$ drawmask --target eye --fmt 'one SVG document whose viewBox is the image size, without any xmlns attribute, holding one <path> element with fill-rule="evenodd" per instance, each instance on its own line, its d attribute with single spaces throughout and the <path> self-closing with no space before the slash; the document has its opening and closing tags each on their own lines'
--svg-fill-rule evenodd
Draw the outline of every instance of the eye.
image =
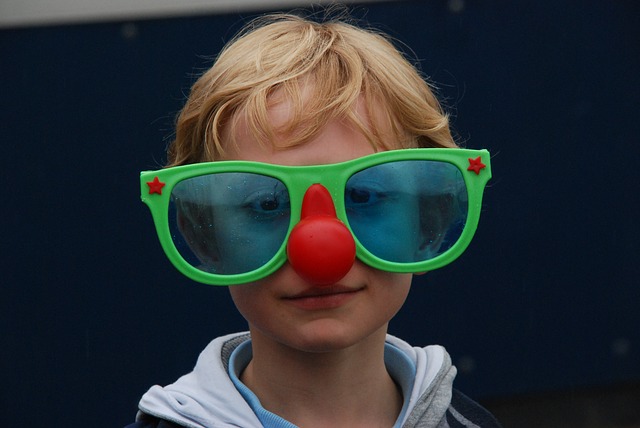
<svg viewBox="0 0 640 428">
<path fill-rule="evenodd" d="M 345 201 L 348 206 L 358 206 L 373 205 L 378 203 L 386 197 L 385 193 L 375 189 L 374 187 L 368 187 L 360 186 L 358 187 L 351 187 L 346 189 Z"/>
<path fill-rule="evenodd" d="M 270 218 L 276 216 L 282 215 L 289 210 L 289 199 L 288 194 L 285 188 L 281 186 L 275 186 L 272 188 L 257 189 L 244 199 L 243 207 L 253 213 L 253 215 L 259 218 Z"/>
<path fill-rule="evenodd" d="M 349 190 L 349 195 L 348 199 L 352 202 L 358 204 L 366 203 L 370 201 L 373 196 L 370 190 L 364 189 L 353 188 Z"/>
<path fill-rule="evenodd" d="M 260 202 L 260 208 L 265 211 L 271 211 L 275 210 L 279 207 L 280 203 L 278 200 L 276 194 L 275 196 L 274 194 L 272 199 L 265 199 L 261 201 Z"/>
</svg>

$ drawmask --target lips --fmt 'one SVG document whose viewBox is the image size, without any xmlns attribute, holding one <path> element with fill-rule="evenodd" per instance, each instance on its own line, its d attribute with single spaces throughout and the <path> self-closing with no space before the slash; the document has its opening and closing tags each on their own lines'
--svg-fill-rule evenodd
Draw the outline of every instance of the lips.
<svg viewBox="0 0 640 428">
<path fill-rule="evenodd" d="M 318 297 L 330 295 L 334 294 L 351 293 L 359 291 L 361 289 L 356 289 L 339 285 L 332 285 L 334 286 L 313 287 L 292 296 L 288 297 L 288 299 L 293 299 L 313 297 Z"/>
<path fill-rule="evenodd" d="M 314 287 L 303 291 L 292 296 L 287 297 L 284 299 L 300 309 L 310 310 L 334 309 L 342 306 L 355 297 L 360 292 L 365 288 L 351 288 L 338 285 L 325 287 Z"/>
</svg>

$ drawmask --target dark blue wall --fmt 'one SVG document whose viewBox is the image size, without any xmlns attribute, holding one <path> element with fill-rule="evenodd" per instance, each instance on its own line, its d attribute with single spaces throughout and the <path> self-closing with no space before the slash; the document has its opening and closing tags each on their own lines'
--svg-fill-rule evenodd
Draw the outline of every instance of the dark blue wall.
<svg viewBox="0 0 640 428">
<path fill-rule="evenodd" d="M 445 1 L 414 1 L 371 4 L 365 18 L 412 46 L 426 73 L 441 84 L 441 94 L 454 113 L 456 128 L 469 147 L 491 149 L 494 171 L 477 237 L 466 254 L 453 265 L 419 278 L 406 307 L 392 325 L 392 332 L 420 345 L 435 343 L 446 345 L 461 370 L 457 386 L 477 398 L 640 381 L 639 183 L 639 8 L 633 0 L 528 2 L 500 0 L 468 3 L 460 13 L 450 12 Z M 0 32 L 0 116 L 2 208 L 0 328 L 1 338 L 0 426 L 121 426 L 133 419 L 138 398 L 153 383 L 167 384 L 191 368 L 199 351 L 216 335 L 245 328 L 224 290 L 190 283 L 171 268 L 157 242 L 149 213 L 139 201 L 138 171 L 159 166 L 174 118 L 195 75 L 242 24 L 243 17 L 236 15 L 135 22 L 4 30 Z"/>
</svg>

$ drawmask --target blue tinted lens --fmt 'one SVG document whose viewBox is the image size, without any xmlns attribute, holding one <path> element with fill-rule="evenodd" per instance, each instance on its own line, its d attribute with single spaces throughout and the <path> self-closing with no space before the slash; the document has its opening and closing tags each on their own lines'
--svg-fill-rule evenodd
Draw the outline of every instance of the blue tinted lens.
<svg viewBox="0 0 640 428">
<path fill-rule="evenodd" d="M 385 163 L 368 168 L 355 174 L 347 181 L 345 191 L 345 205 L 348 222 L 355 236 L 366 249 L 378 258 L 391 262 L 406 263 L 426 261 L 443 253 L 459 239 L 467 218 L 468 197 L 463 177 L 456 166 L 447 162 L 411 160 Z"/>
<path fill-rule="evenodd" d="M 258 174 L 233 172 L 212 174 L 187 179 L 178 183 L 172 191 L 169 212 L 169 223 L 173 240 L 178 250 L 186 261 L 196 268 L 207 272 L 225 275 L 237 274 L 249 272 L 261 267 L 273 258 L 283 243 L 289 227 L 290 217 L 290 204 L 288 191 L 282 182 L 274 178 Z"/>
</svg>

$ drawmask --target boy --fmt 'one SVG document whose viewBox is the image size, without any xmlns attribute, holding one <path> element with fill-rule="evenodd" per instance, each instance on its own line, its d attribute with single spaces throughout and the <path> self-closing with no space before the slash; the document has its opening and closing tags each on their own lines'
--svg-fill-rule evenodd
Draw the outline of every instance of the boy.
<svg viewBox="0 0 640 428">
<path fill-rule="evenodd" d="M 176 138 L 169 149 L 169 169 L 141 174 L 142 199 L 150 206 L 163 248 L 174 265 L 193 280 L 216 285 L 228 285 L 235 305 L 248 322 L 249 332 L 217 338 L 201 353 L 193 372 L 166 387 L 153 386 L 141 399 L 136 423 L 130 427 L 410 427 L 499 426 L 489 413 L 451 387 L 456 372 L 446 351 L 437 345 L 417 349 L 387 334 L 388 322 L 404 304 L 413 275 L 448 264 L 464 250 L 476 227 L 483 186 L 490 177 L 488 152 L 458 149 L 451 136 L 447 118 L 427 84 L 384 36 L 338 21 L 316 23 L 293 15 L 275 15 L 259 19 L 228 44 L 211 68 L 196 82 L 177 122 Z"/>
</svg>

